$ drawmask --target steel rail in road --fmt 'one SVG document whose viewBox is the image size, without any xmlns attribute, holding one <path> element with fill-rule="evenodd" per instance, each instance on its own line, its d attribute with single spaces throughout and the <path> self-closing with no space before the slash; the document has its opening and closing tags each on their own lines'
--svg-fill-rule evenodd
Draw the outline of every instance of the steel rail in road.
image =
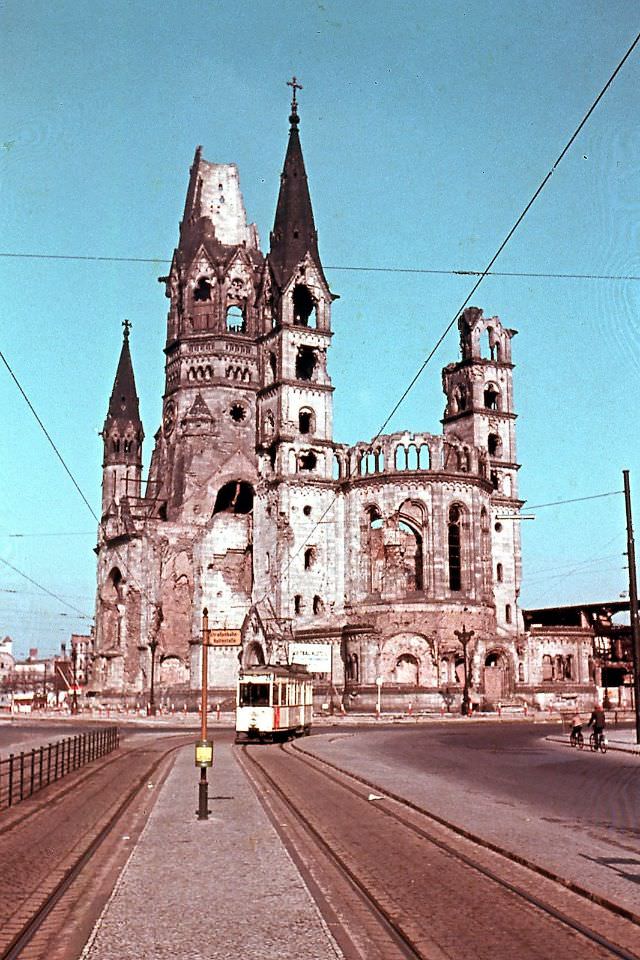
<svg viewBox="0 0 640 960">
<path fill-rule="evenodd" d="M 280 750 L 290 753 L 341 789 L 364 801 L 369 800 L 363 790 L 376 792 L 376 809 L 421 839 L 435 846 L 445 854 L 485 877 L 536 910 L 620 960 L 639 960 L 639 954 L 605 936 L 564 910 L 556 906 L 500 873 L 499 866 L 493 869 L 478 858 L 457 849 L 453 843 L 444 841 L 425 826 L 429 821 L 460 839 L 479 845 L 497 858 L 501 858 L 522 870 L 531 871 L 556 886 L 596 905 L 597 909 L 609 911 L 619 925 L 626 921 L 632 925 L 631 943 L 637 942 L 638 918 L 626 910 L 592 895 L 519 857 L 490 844 L 462 829 L 373 783 L 312 754 L 300 746 L 288 747 L 282 744 Z M 350 878 L 360 892 L 384 918 L 395 935 L 406 943 L 407 956 L 423 957 L 419 945 L 406 936 L 399 922 L 359 878 L 341 854 L 332 849 L 316 825 L 291 803 L 283 786 L 262 768 L 259 748 L 248 753 L 244 747 L 245 756 L 250 755 L 253 769 L 260 768 L 260 774 L 286 805 L 288 811 L 300 821 L 317 843 Z M 421 826 L 412 821 L 411 816 L 419 815 Z"/>
<path fill-rule="evenodd" d="M 114 811 L 102 825 L 91 841 L 74 855 L 73 862 L 64 870 L 60 879 L 22 924 L 9 943 L 1 948 L 0 960 L 17 960 L 34 939 L 45 921 L 52 913 L 62 898 L 87 865 L 91 862 L 120 821 L 123 815 L 147 784 L 150 776 L 154 774 L 170 754 L 183 747 L 190 739 L 180 735 L 180 742 L 176 744 L 174 735 L 171 745 L 164 749 L 152 763 L 145 767 Z M 130 751 L 129 756 L 139 753 L 148 753 L 148 744 L 142 744 Z M 92 774 L 96 775 L 116 759 L 110 757 L 106 763 L 92 769 Z M 56 798 L 69 791 L 65 790 L 56 794 Z M 25 818 L 21 818 L 20 823 L 24 823 Z M 44 794 L 49 791 L 45 787 Z"/>
<path fill-rule="evenodd" d="M 280 784 L 268 774 L 248 749 L 248 744 L 242 744 L 239 749 L 242 760 L 241 765 L 255 785 L 261 785 L 266 782 L 286 809 L 302 826 L 304 831 L 311 836 L 315 846 L 347 882 L 352 892 L 395 948 L 394 960 L 398 957 L 404 960 L 424 960 L 424 955 L 402 929 L 384 906 L 360 880 L 345 861 L 306 817 L 294 806 Z M 282 836 L 283 840 L 294 860 L 300 865 L 305 865 L 291 845 L 290 838 Z M 259 797 L 265 806 L 277 831 L 281 833 L 278 827 L 278 818 L 264 801 L 264 796 L 259 792 Z M 335 919 L 330 926 L 335 937 L 337 933 Z M 317 884 L 311 883 L 311 887 L 318 893 Z M 347 949 L 344 953 L 350 957 L 354 955 Z M 338 944 L 344 948 L 344 944 Z"/>
</svg>

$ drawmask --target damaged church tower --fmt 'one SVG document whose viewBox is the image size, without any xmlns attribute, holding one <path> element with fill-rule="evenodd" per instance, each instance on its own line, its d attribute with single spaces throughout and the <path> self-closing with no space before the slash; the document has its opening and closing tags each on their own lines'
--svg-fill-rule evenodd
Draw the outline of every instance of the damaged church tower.
<svg viewBox="0 0 640 960">
<path fill-rule="evenodd" d="M 92 685 L 103 697 L 146 696 L 156 640 L 156 689 L 160 700 L 195 703 L 200 689 L 201 615 L 206 606 L 215 647 L 209 657 L 211 686 L 220 699 L 232 695 L 239 667 L 285 660 L 299 642 L 326 658 L 316 687 L 322 700 L 372 707 L 380 678 L 392 703 L 436 708 L 461 696 L 465 659 L 458 631 L 474 631 L 466 661 L 471 701 L 491 703 L 528 691 L 535 671 L 529 661 L 518 604 L 521 567 L 511 343 L 515 331 L 469 307 L 459 319 L 461 357 L 442 371 L 446 403 L 442 434 L 399 432 L 348 447 L 333 440 L 333 388 L 328 371 L 333 295 L 324 274 L 299 133 L 297 83 L 294 78 L 288 142 L 268 253 L 261 253 L 256 225 L 248 223 L 235 165 L 207 162 L 196 148 L 178 240 L 165 284 L 168 307 L 162 424 L 156 435 L 146 483 L 142 483 L 142 428 L 129 345 L 128 322 L 104 428 L 103 513 L 99 534 L 95 650 Z"/>
</svg>

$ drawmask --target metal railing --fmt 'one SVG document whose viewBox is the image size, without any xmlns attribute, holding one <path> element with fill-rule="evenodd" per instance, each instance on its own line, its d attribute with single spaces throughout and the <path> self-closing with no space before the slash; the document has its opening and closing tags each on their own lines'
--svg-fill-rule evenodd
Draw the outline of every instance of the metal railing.
<svg viewBox="0 0 640 960">
<path fill-rule="evenodd" d="M 70 773 L 116 749 L 119 745 L 119 732 L 117 727 L 109 727 L 63 739 L 59 741 L 18 753 L 10 753 L 7 758 L 0 760 L 0 810 L 10 807 Z"/>
</svg>

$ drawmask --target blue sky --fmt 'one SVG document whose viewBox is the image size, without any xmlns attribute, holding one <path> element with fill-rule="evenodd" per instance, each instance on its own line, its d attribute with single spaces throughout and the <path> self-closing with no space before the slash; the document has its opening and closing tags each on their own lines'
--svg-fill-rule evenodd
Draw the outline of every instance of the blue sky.
<svg viewBox="0 0 640 960">
<path fill-rule="evenodd" d="M 118 358 L 123 317 L 133 321 L 131 345 L 145 431 L 145 468 L 160 419 L 167 300 L 158 281 L 175 246 L 194 147 L 202 143 L 205 159 L 238 163 L 245 204 L 265 246 L 271 228 L 288 129 L 289 77 L 300 77 L 301 134 L 325 270 L 335 293 L 330 371 L 335 388 L 335 439 L 350 443 L 373 436 L 470 290 L 471 278 L 447 275 L 352 271 L 344 267 L 483 269 L 637 33 L 640 19 L 634 2 L 434 2 L 211 2 L 18 2 L 7 0 L 0 10 L 3 89 L 1 148 L 2 253 L 159 258 L 155 264 L 0 257 L 3 310 L 1 349 L 96 512 L 100 503 L 102 427 Z M 640 447 L 638 439 L 640 352 L 640 281 L 494 277 L 484 280 L 473 302 L 520 332 L 514 344 L 521 496 L 533 505 L 621 490 L 623 468 L 630 469 L 637 529 L 640 525 Z M 95 524 L 4 367 L 0 367 L 0 400 L 4 414 L 0 440 L 0 557 L 85 614 L 85 620 L 0 563 L 0 634 L 13 636 L 18 653 L 56 650 L 72 631 L 84 632 L 93 613 Z M 505 272 L 640 276 L 640 130 L 636 121 L 640 55 L 637 48 L 495 266 Z M 523 607 L 615 598 L 626 589 L 624 505 L 621 495 L 533 511 L 537 519 L 523 524 Z M 440 369 L 458 356 L 454 329 L 388 427 L 439 432 L 443 406 Z"/>
</svg>

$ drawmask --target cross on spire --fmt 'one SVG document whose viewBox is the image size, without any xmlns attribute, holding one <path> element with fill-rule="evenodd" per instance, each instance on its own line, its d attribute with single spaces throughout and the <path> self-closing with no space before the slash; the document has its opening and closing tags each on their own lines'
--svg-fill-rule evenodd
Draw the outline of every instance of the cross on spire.
<svg viewBox="0 0 640 960">
<path fill-rule="evenodd" d="M 124 332 L 124 340 L 128 340 L 129 336 L 129 332 L 132 326 L 131 322 L 126 318 L 122 323 L 123 328 Z"/>
<path fill-rule="evenodd" d="M 292 96 L 290 121 L 292 125 L 298 123 L 299 121 L 297 110 L 297 102 L 296 91 L 303 89 L 302 85 L 298 82 L 296 77 L 294 75 L 291 80 L 286 82 L 288 86 L 292 87 Z"/>
<path fill-rule="evenodd" d="M 302 85 L 298 83 L 297 79 L 294 75 L 291 81 L 287 81 L 287 85 L 292 87 L 292 109 L 297 106 L 296 92 L 298 89 L 300 90 L 304 89 Z"/>
</svg>

